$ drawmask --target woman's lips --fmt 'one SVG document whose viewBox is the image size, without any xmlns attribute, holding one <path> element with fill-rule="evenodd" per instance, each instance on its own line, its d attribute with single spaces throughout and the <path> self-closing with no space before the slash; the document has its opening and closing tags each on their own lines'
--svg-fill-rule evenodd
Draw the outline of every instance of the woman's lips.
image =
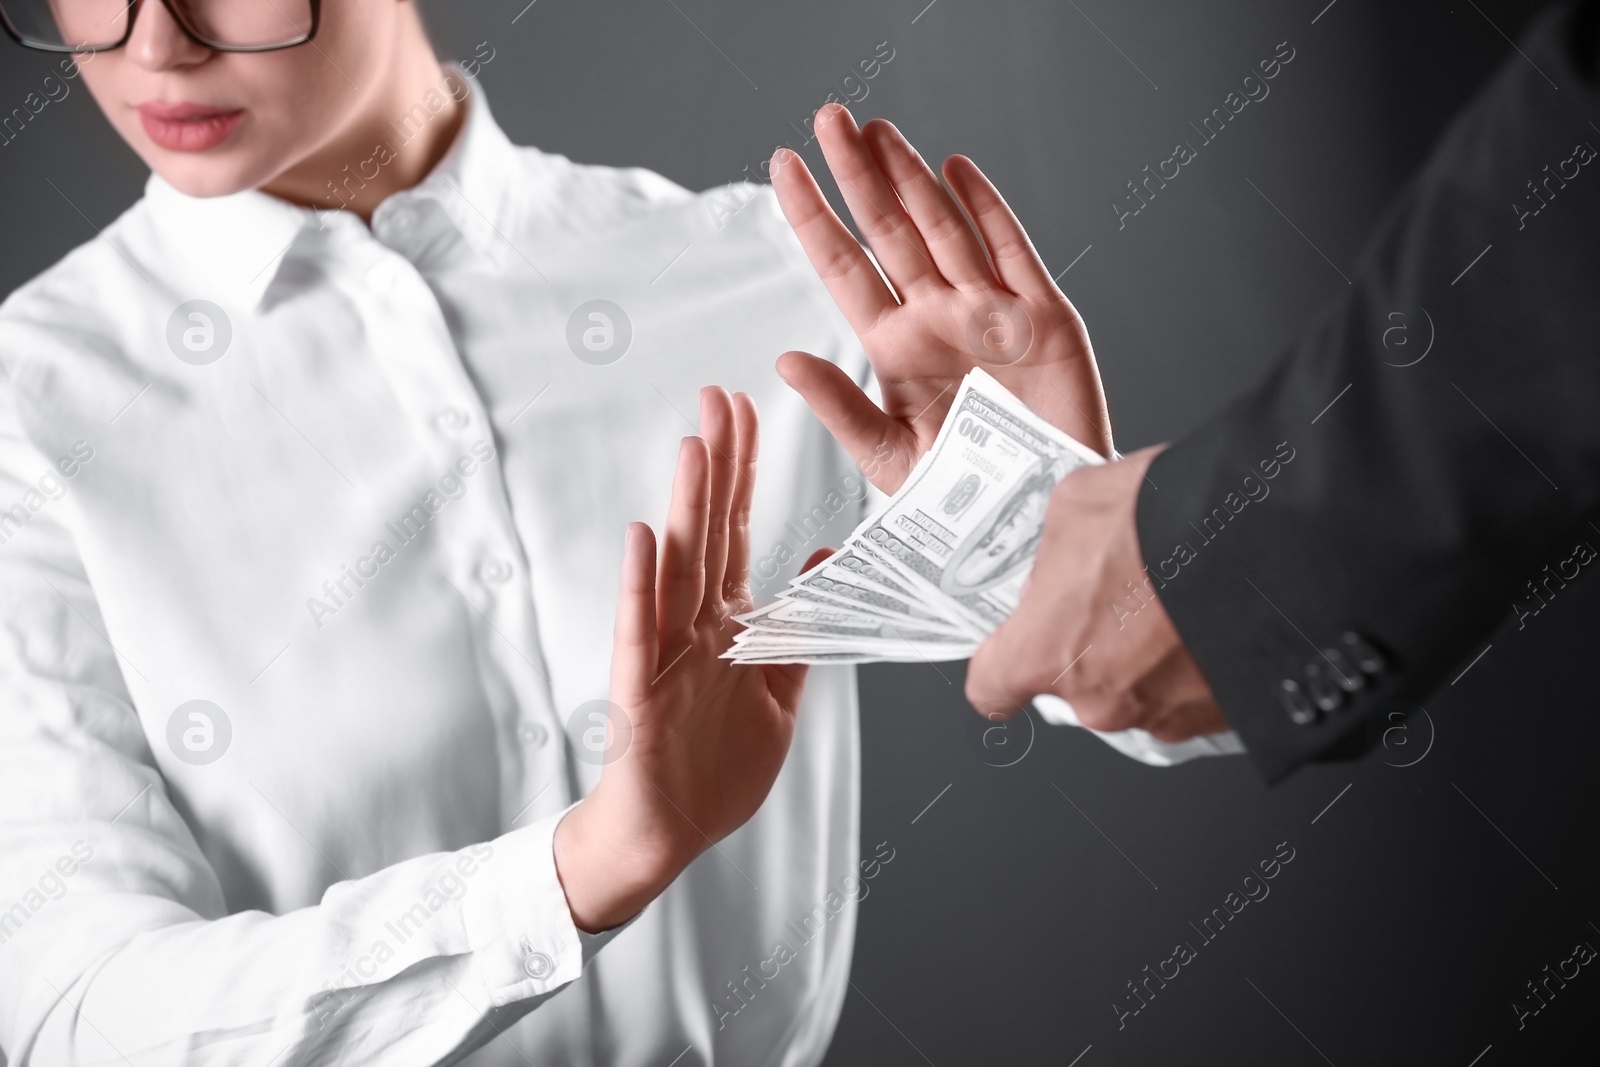
<svg viewBox="0 0 1600 1067">
<path fill-rule="evenodd" d="M 241 109 L 221 109 L 190 103 L 147 102 L 137 107 L 144 130 L 157 145 L 167 150 L 183 152 L 200 152 L 215 147 L 227 139 L 243 119 L 245 112 Z"/>
</svg>

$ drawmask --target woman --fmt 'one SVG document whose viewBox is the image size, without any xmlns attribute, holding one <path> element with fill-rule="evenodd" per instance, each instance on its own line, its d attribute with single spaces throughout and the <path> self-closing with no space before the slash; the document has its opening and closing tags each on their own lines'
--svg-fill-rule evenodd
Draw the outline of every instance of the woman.
<svg viewBox="0 0 1600 1067">
<path fill-rule="evenodd" d="M 749 554 L 775 542 L 790 507 L 819 499 L 853 474 L 801 407 L 750 354 L 782 343 L 821 357 L 786 365 L 802 386 L 864 380 L 862 353 L 765 193 L 732 215 L 645 171 L 585 167 L 507 142 L 466 70 L 441 68 L 409 0 L 3 1 L 4 28 L 23 45 L 57 51 L 153 173 L 143 201 L 0 308 L 0 563 L 0 908 L 0 1046 L 11 1064 L 92 1062 L 279 1063 L 818 1063 L 845 992 L 856 902 L 894 849 L 858 861 L 854 676 L 826 669 L 801 700 L 803 669 L 735 667 L 718 659 L 746 606 Z M 1080 325 L 1057 293 L 1035 343 L 1069 347 L 1093 378 Z M 667 500 L 669 446 L 690 422 L 689 389 L 709 379 L 748 389 L 699 393 L 699 435 L 682 441 Z M 771 497 L 755 497 L 756 402 L 777 429 L 761 456 Z M 651 532 L 628 518 L 666 513 L 660 560 Z M 886 396 L 905 399 L 891 367 Z"/>
</svg>

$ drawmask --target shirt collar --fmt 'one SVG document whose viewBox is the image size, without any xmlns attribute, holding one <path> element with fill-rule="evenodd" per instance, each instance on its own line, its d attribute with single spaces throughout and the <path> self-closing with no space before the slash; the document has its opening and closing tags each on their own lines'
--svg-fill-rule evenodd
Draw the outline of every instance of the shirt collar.
<svg viewBox="0 0 1600 1067">
<path fill-rule="evenodd" d="M 517 214 L 516 194 L 531 187 L 518 179 L 519 153 L 495 121 L 481 86 L 458 68 L 452 68 L 470 87 L 468 114 L 456 141 L 437 166 L 415 187 L 396 193 L 380 204 L 373 216 L 374 226 L 382 229 L 385 217 L 420 201 L 432 201 L 444 211 L 469 245 L 498 262 L 510 251 L 504 234 L 511 229 Z"/>
<path fill-rule="evenodd" d="M 146 199 L 153 213 L 159 244 L 169 253 L 165 266 L 193 274 L 193 281 L 252 309 L 258 307 L 281 268 L 297 245 L 319 230 L 344 227 L 367 231 L 357 218 L 344 210 L 315 210 L 294 205 L 257 190 L 210 198 L 189 197 L 153 173 L 146 184 Z M 428 199 L 437 203 L 472 247 L 498 261 L 514 207 L 516 150 L 494 119 L 481 84 L 453 64 L 449 69 L 469 86 L 467 114 L 460 133 L 440 163 L 416 187 L 394 194 L 379 205 L 372 218 L 375 226 L 405 203 Z"/>
</svg>

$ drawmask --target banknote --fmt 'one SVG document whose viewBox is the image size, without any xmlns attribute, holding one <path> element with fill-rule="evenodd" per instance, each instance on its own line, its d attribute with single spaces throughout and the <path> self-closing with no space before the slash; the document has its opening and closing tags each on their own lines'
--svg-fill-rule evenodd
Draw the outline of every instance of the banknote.
<svg viewBox="0 0 1600 1067">
<path fill-rule="evenodd" d="M 781 600 L 735 619 L 747 627 L 735 637 L 736 645 L 760 637 L 822 638 L 844 640 L 871 639 L 938 643 L 960 641 L 944 629 L 934 630 L 829 604 L 800 600 Z"/>
<path fill-rule="evenodd" d="M 797 578 L 790 588 L 780 594 L 780 599 L 800 599 L 821 602 L 929 629 L 946 631 L 957 637 L 984 636 L 957 622 L 949 621 L 936 608 L 925 605 L 907 590 L 889 592 L 883 585 L 845 577 L 845 569 L 834 559 L 832 567 L 817 567 Z M 857 550 L 848 548 L 837 554 L 850 557 L 852 565 L 864 559 Z M 875 565 L 868 564 L 877 573 L 881 573 Z M 860 573 L 852 568 L 848 574 Z"/>
<path fill-rule="evenodd" d="M 1051 493 L 1070 471 L 1104 459 L 1036 415 L 984 370 L 975 369 L 964 379 L 935 440 L 891 500 L 859 526 L 835 555 L 796 577 L 776 602 L 737 618 L 745 627 L 725 657 L 744 662 L 854 662 L 965 658 L 1014 611 L 1035 558 Z"/>
</svg>

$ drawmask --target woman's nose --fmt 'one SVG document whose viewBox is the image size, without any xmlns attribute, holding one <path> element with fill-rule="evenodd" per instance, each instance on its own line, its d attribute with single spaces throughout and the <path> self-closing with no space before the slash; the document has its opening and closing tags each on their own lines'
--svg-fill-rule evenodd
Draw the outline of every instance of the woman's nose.
<svg viewBox="0 0 1600 1067">
<path fill-rule="evenodd" d="M 191 40 L 177 23 L 168 7 L 160 0 L 143 0 L 133 6 L 130 16 L 136 19 L 132 34 L 126 46 L 128 57 L 139 66 L 156 71 L 192 66 L 203 62 L 211 56 L 211 50 Z"/>
</svg>

